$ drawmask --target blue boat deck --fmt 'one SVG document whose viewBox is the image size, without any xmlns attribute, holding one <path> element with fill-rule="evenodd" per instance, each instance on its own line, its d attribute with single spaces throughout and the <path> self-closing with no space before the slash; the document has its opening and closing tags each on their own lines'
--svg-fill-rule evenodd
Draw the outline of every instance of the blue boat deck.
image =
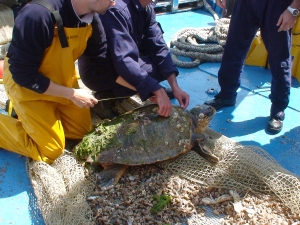
<svg viewBox="0 0 300 225">
<path fill-rule="evenodd" d="M 211 123 L 210 128 L 244 145 L 253 145 L 258 146 L 264 149 L 269 153 L 285 168 L 299 176 L 300 176 L 300 166 L 299 162 L 300 156 L 300 106 L 299 102 L 300 98 L 300 86 L 298 81 L 293 78 L 292 85 L 290 103 L 286 111 L 286 117 L 282 132 L 276 135 L 270 135 L 265 132 L 265 128 L 268 118 L 271 104 L 269 99 L 271 75 L 270 70 L 258 67 L 250 66 L 246 66 L 242 75 L 242 85 L 238 91 L 238 97 L 236 106 L 228 107 L 223 110 L 218 111 Z M 10 224 L 35 224 L 30 215 L 29 196 L 33 194 L 33 190 L 27 175 L 25 165 L 25 158 L 13 153 L 0 149 L 0 224 L 6 225 Z M 178 82 L 182 89 L 189 93 L 191 98 L 189 109 L 198 104 L 202 104 L 207 100 L 214 97 L 206 92 L 209 89 L 219 90 L 217 75 L 220 63 L 203 63 L 199 67 L 187 69 L 183 68 L 179 68 L 180 74 L 178 77 Z M 214 26 L 213 16 L 204 10 L 200 10 L 184 12 L 173 14 L 158 15 L 157 18 L 161 24 L 164 31 L 164 36 L 167 43 L 169 43 L 176 32 L 183 28 L 192 27 L 196 28 Z M 172 100 L 172 103 L 178 104 L 176 100 Z"/>
<path fill-rule="evenodd" d="M 292 85 L 289 105 L 285 112 L 286 117 L 282 131 L 276 135 L 271 135 L 266 133 L 265 129 L 269 116 L 271 103 L 268 97 L 270 93 L 271 71 L 262 67 L 252 66 L 245 65 L 241 78 L 241 86 L 238 91 L 238 96 L 236 105 L 232 107 L 228 107 L 218 111 L 211 123 L 210 128 L 244 145 L 253 145 L 258 146 L 264 149 L 269 153 L 285 168 L 299 176 L 300 176 L 300 166 L 299 162 L 300 156 L 300 106 L 299 102 L 300 96 L 300 85 L 297 79 L 292 78 Z M 196 68 L 179 68 L 180 74 L 178 78 L 179 85 L 190 94 L 191 101 L 189 107 L 191 108 L 198 104 L 202 104 L 208 100 L 213 99 L 213 95 L 206 93 L 210 88 L 219 91 L 217 76 L 220 65 L 220 63 L 204 63 Z M 176 32 L 181 29 L 189 27 L 196 28 L 214 26 L 213 20 L 211 16 L 208 12 L 201 10 L 197 10 L 188 12 L 157 16 L 158 21 L 162 24 L 165 38 L 168 44 Z M 177 100 L 173 100 L 175 105 Z M 176 28 L 173 27 L 176 23 Z"/>
</svg>

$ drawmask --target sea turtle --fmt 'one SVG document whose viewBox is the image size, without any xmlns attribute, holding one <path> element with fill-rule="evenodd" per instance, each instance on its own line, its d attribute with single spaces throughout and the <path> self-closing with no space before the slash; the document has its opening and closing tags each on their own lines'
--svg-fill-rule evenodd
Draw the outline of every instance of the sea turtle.
<svg viewBox="0 0 300 225">
<path fill-rule="evenodd" d="M 210 154 L 206 154 L 205 150 L 200 146 L 205 137 L 202 133 L 205 130 L 216 111 L 213 107 L 205 105 L 199 105 L 190 110 L 184 110 L 178 106 L 173 106 L 171 115 L 168 118 L 159 116 L 157 112 L 158 107 L 155 103 L 132 110 L 111 120 L 101 123 L 95 127 L 95 129 L 85 136 L 81 142 L 74 148 L 74 152 L 77 158 L 84 159 L 91 158 L 105 169 L 97 174 L 97 183 L 101 188 L 106 189 L 111 187 L 116 184 L 128 166 L 150 164 L 171 159 L 187 152 L 195 147 L 198 153 L 214 158 Z"/>
</svg>

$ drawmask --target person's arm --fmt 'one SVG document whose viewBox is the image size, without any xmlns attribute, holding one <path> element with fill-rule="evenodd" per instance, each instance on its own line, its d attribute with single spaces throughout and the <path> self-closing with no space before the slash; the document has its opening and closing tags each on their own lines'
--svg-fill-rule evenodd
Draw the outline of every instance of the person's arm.
<svg viewBox="0 0 300 225">
<path fill-rule="evenodd" d="M 104 78 L 108 78 L 113 80 L 117 83 L 123 86 L 136 91 L 136 89 L 126 81 L 122 77 L 118 75 L 115 69 L 110 55 L 107 48 L 107 44 L 106 35 L 104 30 L 103 25 L 99 17 L 95 17 L 93 23 L 93 32 L 87 43 L 87 46 L 82 56 L 78 59 L 79 72 L 81 77 L 83 81 L 89 83 L 84 83 L 88 86 L 90 86 L 89 82 L 95 81 L 89 76 L 94 76 L 96 74 Z M 98 73 L 91 72 L 91 70 L 96 70 Z"/>
<path fill-rule="evenodd" d="M 161 88 L 158 81 L 149 76 L 147 72 L 140 67 L 139 62 L 139 49 L 131 35 L 130 30 L 132 30 L 132 25 L 130 19 L 123 15 L 123 11 L 121 11 L 116 7 L 109 9 L 106 14 L 100 17 L 103 23 L 107 37 L 107 41 L 110 54 L 115 68 L 118 75 L 122 77 L 127 83 L 136 89 L 139 94 L 142 101 L 147 100 L 153 93 L 155 91 Z"/>
<path fill-rule="evenodd" d="M 29 4 L 24 7 L 16 18 L 11 45 L 8 52 L 9 62 L 13 80 L 22 87 L 29 89 L 40 94 L 44 94 L 70 99 L 79 107 L 90 107 L 98 101 L 94 97 L 85 90 L 74 89 L 65 87 L 54 83 L 47 77 L 40 73 L 39 70 L 45 50 L 51 45 L 54 34 L 54 23 L 48 10 L 42 6 L 35 4 Z"/>
<path fill-rule="evenodd" d="M 149 11 L 151 18 L 150 24 L 148 29 L 145 35 L 146 40 L 147 52 L 151 56 L 152 60 L 156 64 L 161 75 L 165 77 L 170 85 L 172 90 L 175 97 L 179 102 L 181 107 L 185 109 L 189 104 L 189 95 L 180 88 L 177 82 L 176 76 L 178 75 L 178 70 L 174 64 L 171 58 L 170 51 L 164 40 L 163 36 L 163 32 L 161 26 L 156 20 L 156 16 L 153 8 L 151 7 Z M 154 92 L 157 100 L 156 100 L 160 107 L 159 108 L 163 111 L 165 115 L 167 115 L 172 112 L 169 107 L 170 102 L 165 95 L 161 95 L 156 92 Z M 163 89 L 159 91 L 164 91 Z"/>
<path fill-rule="evenodd" d="M 291 12 L 286 9 L 281 15 L 276 25 L 279 27 L 278 32 L 282 31 L 286 31 L 292 28 L 295 24 L 297 20 L 298 16 L 293 16 Z M 290 7 L 296 9 L 300 10 L 300 0 L 295 0 L 291 3 Z"/>
<path fill-rule="evenodd" d="M 67 87 L 62 86 L 50 81 L 50 83 L 47 89 L 44 93 L 45 94 L 53 96 L 66 98 L 69 99 L 80 108 L 85 107 L 90 108 L 88 107 L 93 107 L 94 105 L 98 103 L 98 101 L 93 95 L 89 94 L 86 90 L 82 89 L 75 89 Z"/>
<path fill-rule="evenodd" d="M 158 114 L 166 117 L 170 116 L 172 110 L 172 106 L 170 102 L 169 98 L 163 88 L 160 89 L 154 92 L 154 96 L 150 98 L 151 101 L 156 103 L 159 105 Z M 189 95 L 185 92 L 179 87 L 177 82 L 176 75 L 172 73 L 167 80 L 170 85 L 172 90 L 175 97 L 179 102 L 181 107 L 184 109 L 189 105 Z"/>
<path fill-rule="evenodd" d="M 300 0 L 294 0 L 290 6 L 290 7 L 298 9 L 300 9 Z"/>
<path fill-rule="evenodd" d="M 156 19 L 156 15 L 153 7 L 149 5 L 148 13 L 148 17 L 151 17 L 150 22 L 148 26 L 149 26 L 144 35 L 144 44 L 142 45 L 146 46 L 146 54 L 150 56 L 152 60 L 158 68 L 158 70 L 161 76 L 163 76 L 166 80 L 172 74 L 178 75 L 179 73 L 177 68 L 174 64 L 171 58 L 171 55 L 170 50 L 165 41 L 163 37 L 163 31 L 161 26 L 160 23 L 158 23 Z"/>
<path fill-rule="evenodd" d="M 22 9 L 17 17 L 16 17 L 13 31 L 12 40 L 7 54 L 9 59 L 10 67 L 10 72 L 12 73 L 12 77 L 15 82 L 21 86 L 29 89 L 38 93 L 43 93 L 48 87 L 51 80 L 38 72 L 42 61 L 44 52 L 52 43 L 54 32 L 54 24 L 52 20 L 50 12 L 45 8 L 37 4 L 28 4 Z"/>
<path fill-rule="evenodd" d="M 180 106 L 184 109 L 189 105 L 189 101 L 190 99 L 189 95 L 180 88 L 177 82 L 176 76 L 177 75 L 173 74 L 168 78 L 168 82 L 170 85 L 172 90 L 175 97 L 179 102 Z"/>
</svg>

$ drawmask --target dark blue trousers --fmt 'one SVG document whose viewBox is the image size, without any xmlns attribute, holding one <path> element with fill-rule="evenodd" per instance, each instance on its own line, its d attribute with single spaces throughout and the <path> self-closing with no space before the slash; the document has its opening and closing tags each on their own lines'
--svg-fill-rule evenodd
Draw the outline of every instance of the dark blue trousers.
<svg viewBox="0 0 300 225">
<path fill-rule="evenodd" d="M 83 76 L 81 77 L 85 85 L 90 89 L 94 91 L 106 91 L 111 90 L 113 91 L 115 96 L 118 97 L 122 97 L 131 96 L 137 93 L 137 92 L 118 84 L 113 80 L 107 77 L 101 76 L 97 70 L 95 70 L 92 66 L 88 69 L 90 70 L 86 70 L 83 72 L 89 75 L 87 76 Z M 146 55 L 147 56 L 140 56 L 139 61 L 138 61 L 141 68 L 147 72 L 149 76 L 150 76 L 159 82 L 161 82 L 165 80 L 164 75 L 160 74 L 158 68 L 154 62 L 152 61 L 151 57 Z M 87 57 L 84 59 L 88 61 Z M 87 68 L 89 67 L 85 67 L 85 69 Z"/>
<path fill-rule="evenodd" d="M 291 30 L 278 32 L 278 27 L 276 25 L 280 16 L 287 8 L 291 4 L 292 0 L 236 0 L 233 10 L 230 24 L 224 53 L 220 69 L 218 73 L 218 79 L 221 89 L 220 93 L 216 96 L 225 99 L 235 99 L 237 95 L 237 90 L 241 83 L 240 78 L 243 68 L 246 56 L 257 31 L 260 28 L 262 38 L 268 53 L 268 60 L 272 75 L 270 99 L 272 103 L 270 116 L 280 115 L 281 119 L 284 119 L 284 110 L 288 107 L 291 82 L 291 58 L 290 54 L 291 40 Z"/>
</svg>

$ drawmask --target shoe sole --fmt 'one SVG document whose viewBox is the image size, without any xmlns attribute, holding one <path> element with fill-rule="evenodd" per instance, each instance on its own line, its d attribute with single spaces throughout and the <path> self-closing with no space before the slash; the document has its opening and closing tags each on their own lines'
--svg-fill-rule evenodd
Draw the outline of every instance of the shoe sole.
<svg viewBox="0 0 300 225">
<path fill-rule="evenodd" d="M 278 129 L 273 129 L 267 126 L 266 129 L 267 132 L 273 134 L 277 134 L 281 132 L 282 128 Z"/>
</svg>

